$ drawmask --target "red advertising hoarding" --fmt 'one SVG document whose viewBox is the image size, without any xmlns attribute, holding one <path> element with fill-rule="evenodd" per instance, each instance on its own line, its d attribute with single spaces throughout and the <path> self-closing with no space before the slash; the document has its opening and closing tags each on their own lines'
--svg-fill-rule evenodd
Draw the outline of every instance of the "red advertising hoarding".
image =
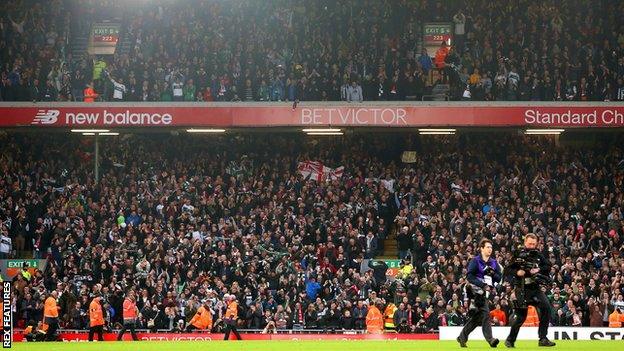
<svg viewBox="0 0 624 351">
<path fill-rule="evenodd" d="M 215 104 L 168 105 L 164 104 L 141 105 L 93 104 L 34 104 L 5 107 L 0 104 L 0 127 L 17 127 L 21 126 L 40 127 L 255 127 L 283 127 L 287 126 L 306 127 L 322 126 L 365 127 L 512 127 L 540 128 L 557 127 L 571 128 L 576 127 L 624 127 L 624 104 L 594 105 L 579 104 L 561 105 L 488 105 L 458 104 L 436 105 L 358 104 L 302 104 L 294 108 L 289 104 Z"/>
<path fill-rule="evenodd" d="M 341 340 L 345 341 L 354 340 L 438 340 L 438 334 L 397 334 L 393 333 L 383 334 L 270 334 L 248 333 L 241 333 L 242 340 L 287 340 L 291 341 L 298 340 Z M 202 341 L 223 340 L 225 334 L 181 333 L 137 333 L 139 340 L 150 341 Z M 88 333 L 68 332 L 63 332 L 59 334 L 59 339 L 66 342 L 73 342 L 88 341 Z M 116 341 L 117 334 L 113 333 L 104 333 L 104 341 Z M 17 342 L 25 341 L 22 333 L 15 333 L 13 340 Z M 132 340 L 130 334 L 126 333 L 123 340 Z"/>
</svg>

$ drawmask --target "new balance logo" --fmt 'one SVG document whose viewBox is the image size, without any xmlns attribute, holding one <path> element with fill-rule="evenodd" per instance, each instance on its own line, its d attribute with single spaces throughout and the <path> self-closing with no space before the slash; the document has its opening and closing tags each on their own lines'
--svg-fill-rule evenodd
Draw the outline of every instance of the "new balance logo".
<svg viewBox="0 0 624 351">
<path fill-rule="evenodd" d="M 35 117 L 31 123 L 32 124 L 53 124 L 57 122 L 60 111 L 58 110 L 38 110 L 38 111 Z"/>
</svg>

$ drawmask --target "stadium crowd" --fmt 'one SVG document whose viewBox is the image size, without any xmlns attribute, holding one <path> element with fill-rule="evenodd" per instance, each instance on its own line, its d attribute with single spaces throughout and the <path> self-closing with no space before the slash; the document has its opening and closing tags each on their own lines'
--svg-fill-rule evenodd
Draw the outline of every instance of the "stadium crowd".
<svg viewBox="0 0 624 351">
<path fill-rule="evenodd" d="M 312 1 L 279 0 L 269 1 L 181 1 L 63 0 L 46 1 L 6 0 L 0 15 L 0 99 L 7 101 L 94 101 L 304 101 L 421 100 L 438 81 L 451 84 L 450 97 L 457 100 L 624 101 L 624 41 L 623 2 L 606 0 L 489 1 L 392 1 L 388 0 Z M 122 25 L 120 39 L 129 38 L 128 52 L 119 46 L 116 55 L 72 58 L 70 44 L 75 36 L 86 36 L 93 22 L 120 18 Z M 441 47 L 434 52 L 424 52 L 419 43 L 422 25 L 427 22 L 445 22 L 454 24 L 452 49 Z M 442 75 L 429 75 L 434 70 Z"/>
<path fill-rule="evenodd" d="M 24 133 L 0 136 L 0 218 L 2 258 L 20 256 L 47 259 L 46 270 L 14 277 L 13 309 L 17 327 L 43 320 L 43 300 L 56 290 L 62 328 L 88 329 L 90 303 L 95 296 L 102 297 L 107 324 L 113 328 L 120 327 L 123 297 L 133 290 L 139 312 L 139 328 L 180 331 L 197 322 L 196 311 L 202 307 L 211 312 L 209 329 L 222 330 L 226 300 L 238 300 L 238 328 L 263 329 L 371 329 L 366 317 L 375 305 L 383 315 L 383 326 L 403 332 L 431 332 L 443 325 L 463 325 L 469 308 L 461 290 L 468 259 L 475 255 L 478 241 L 484 237 L 492 239 L 496 258 L 504 267 L 525 233 L 534 232 L 540 237 L 540 249 L 551 262 L 553 284 L 545 289 L 552 304 L 553 325 L 602 326 L 623 309 L 624 159 L 620 141 L 590 149 L 558 147 L 544 139 L 507 135 L 485 138 L 467 135 L 423 140 L 403 133 L 392 138 L 375 135 L 303 140 L 298 136 L 257 134 L 214 138 L 164 135 L 127 135 L 102 141 L 102 178 L 98 185 L 93 180 L 92 139 L 59 135 L 38 139 Z M 367 258 L 381 255 L 385 238 L 394 238 L 395 229 L 401 263 L 396 278 L 386 279 L 384 265 L 365 264 Z M 317 160 L 331 167 L 345 166 L 342 179 L 318 182 L 297 172 L 298 161 Z M 509 284 L 503 283 L 492 298 L 494 324 L 508 324 L 512 296 Z M 417 150 L 415 163 L 400 162 L 403 150 Z"/>
</svg>

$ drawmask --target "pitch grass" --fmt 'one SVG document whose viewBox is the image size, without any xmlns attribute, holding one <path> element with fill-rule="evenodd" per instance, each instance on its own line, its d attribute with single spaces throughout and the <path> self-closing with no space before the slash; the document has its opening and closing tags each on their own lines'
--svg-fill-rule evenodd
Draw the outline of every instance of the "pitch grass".
<svg viewBox="0 0 624 351">
<path fill-rule="evenodd" d="M 188 350 L 199 351 L 235 351 L 337 351 L 341 350 L 356 351 L 426 351 L 493 350 L 483 341 L 469 341 L 467 350 L 460 348 L 457 342 L 451 341 L 357 341 L 148 341 L 130 342 L 132 341 L 93 343 L 80 342 L 64 343 L 60 342 L 32 343 L 13 343 L 13 350 L 44 351 L 123 351 L 127 350 L 148 351 L 184 351 Z M 537 347 L 537 341 L 517 341 L 515 350 L 522 351 L 545 350 L 586 351 L 598 350 L 603 351 L 623 351 L 623 341 L 615 341 L 557 341 L 557 346 L 549 348 Z M 501 342 L 498 348 L 500 350 L 507 350 Z"/>
</svg>

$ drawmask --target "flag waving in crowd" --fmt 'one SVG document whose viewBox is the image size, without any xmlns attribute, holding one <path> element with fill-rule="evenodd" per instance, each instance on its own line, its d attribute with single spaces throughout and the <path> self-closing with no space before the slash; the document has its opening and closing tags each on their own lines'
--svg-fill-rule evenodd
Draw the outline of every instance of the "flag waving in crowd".
<svg viewBox="0 0 624 351">
<path fill-rule="evenodd" d="M 321 162 L 315 161 L 306 161 L 304 162 L 299 162 L 298 167 L 298 172 L 304 176 L 304 178 L 314 180 L 318 182 L 336 180 L 341 178 L 344 172 L 344 167 L 342 166 L 334 169 L 323 165 Z"/>
</svg>

